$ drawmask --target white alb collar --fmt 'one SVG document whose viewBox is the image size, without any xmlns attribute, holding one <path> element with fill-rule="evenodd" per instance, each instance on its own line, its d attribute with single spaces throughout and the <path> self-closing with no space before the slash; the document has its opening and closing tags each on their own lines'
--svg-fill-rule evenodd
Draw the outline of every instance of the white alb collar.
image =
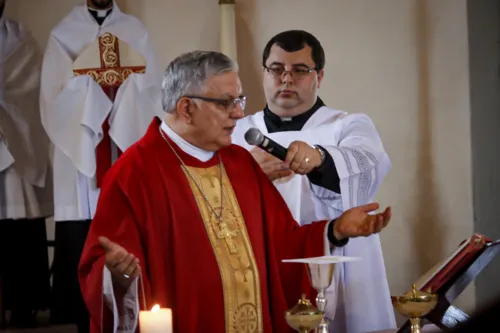
<svg viewBox="0 0 500 333">
<path fill-rule="evenodd" d="M 210 160 L 214 156 L 214 152 L 206 151 L 195 146 L 188 142 L 171 129 L 164 121 L 162 121 L 161 128 L 166 135 L 186 153 L 190 155 L 203 162 Z"/>
</svg>

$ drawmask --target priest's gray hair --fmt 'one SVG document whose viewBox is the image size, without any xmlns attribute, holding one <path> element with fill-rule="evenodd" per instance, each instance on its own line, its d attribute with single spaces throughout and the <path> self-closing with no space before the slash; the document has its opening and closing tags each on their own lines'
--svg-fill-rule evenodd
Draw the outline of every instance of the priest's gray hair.
<svg viewBox="0 0 500 333">
<path fill-rule="evenodd" d="M 174 113 L 179 99 L 187 95 L 195 95 L 203 93 L 205 81 L 212 76 L 224 73 L 238 70 L 237 64 L 227 56 L 222 53 L 213 51 L 193 51 L 181 55 L 172 61 L 168 66 L 163 76 L 162 85 L 162 106 L 164 111 L 168 113 Z"/>
</svg>

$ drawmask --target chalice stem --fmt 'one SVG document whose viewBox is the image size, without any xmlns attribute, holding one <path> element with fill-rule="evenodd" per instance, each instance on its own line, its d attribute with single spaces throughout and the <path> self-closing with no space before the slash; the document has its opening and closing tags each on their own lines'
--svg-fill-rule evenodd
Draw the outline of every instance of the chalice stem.
<svg viewBox="0 0 500 333">
<path fill-rule="evenodd" d="M 328 322 L 325 316 L 325 312 L 326 308 L 327 300 L 325 296 L 324 289 L 321 289 L 318 293 L 316 300 L 317 306 L 320 311 L 323 312 L 323 316 L 320 323 L 318 325 L 315 330 L 315 333 L 329 333 L 329 329 Z"/>
<path fill-rule="evenodd" d="M 329 333 L 329 328 L 328 323 L 324 317 L 321 322 L 318 325 L 315 330 L 315 333 Z"/>
<path fill-rule="evenodd" d="M 410 318 L 411 328 L 411 333 L 421 333 L 420 318 L 418 317 L 412 317 L 414 318 Z"/>
<path fill-rule="evenodd" d="M 325 296 L 324 291 L 323 289 L 319 291 L 316 298 L 316 302 L 317 306 L 320 311 L 325 312 L 327 301 L 326 297 Z"/>
</svg>

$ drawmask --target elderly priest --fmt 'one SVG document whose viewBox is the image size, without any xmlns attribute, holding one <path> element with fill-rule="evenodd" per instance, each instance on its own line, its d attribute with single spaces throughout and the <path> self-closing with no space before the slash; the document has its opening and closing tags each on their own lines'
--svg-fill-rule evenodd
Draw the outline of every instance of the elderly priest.
<svg viewBox="0 0 500 333">
<path fill-rule="evenodd" d="M 164 120 L 155 119 L 142 139 L 126 151 L 110 170 L 104 181 L 96 211 L 83 252 L 79 272 L 82 291 L 91 315 L 91 332 L 135 332 L 138 326 L 140 308 L 148 310 L 156 304 L 173 310 L 173 331 L 185 333 L 198 332 L 289 332 L 283 312 L 294 305 L 302 292 L 314 297 L 303 265 L 283 264 L 282 259 L 320 256 L 348 237 L 367 236 L 378 232 L 388 224 L 391 215 L 389 207 L 382 214 L 367 214 L 379 207 L 376 203 L 350 209 L 333 221 L 323 221 L 300 227 L 294 219 L 278 191 L 246 150 L 231 143 L 231 135 L 237 120 L 242 118 L 245 102 L 236 64 L 222 53 L 195 51 L 177 57 L 167 68 L 162 84 Z"/>
</svg>

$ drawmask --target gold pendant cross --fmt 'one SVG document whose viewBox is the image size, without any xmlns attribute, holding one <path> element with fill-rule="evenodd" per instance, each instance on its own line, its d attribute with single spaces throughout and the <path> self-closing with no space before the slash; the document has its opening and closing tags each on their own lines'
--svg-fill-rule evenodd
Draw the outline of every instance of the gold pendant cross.
<svg viewBox="0 0 500 333">
<path fill-rule="evenodd" d="M 232 238 L 237 236 L 238 232 L 238 230 L 229 230 L 226 223 L 222 222 L 219 225 L 220 229 L 216 231 L 216 235 L 218 239 L 225 239 L 227 245 L 231 254 L 234 254 L 238 252 L 238 247 L 236 243 L 234 242 Z"/>
</svg>

